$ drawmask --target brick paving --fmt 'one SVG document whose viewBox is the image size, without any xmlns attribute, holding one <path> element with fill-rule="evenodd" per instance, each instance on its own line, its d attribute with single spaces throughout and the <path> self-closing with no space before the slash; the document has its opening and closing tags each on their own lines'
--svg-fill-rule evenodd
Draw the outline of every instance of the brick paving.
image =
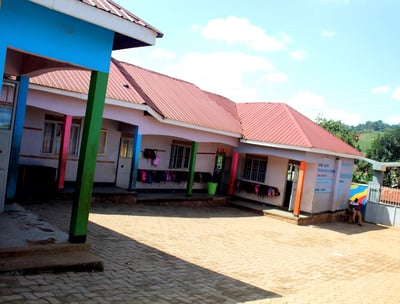
<svg viewBox="0 0 400 304">
<path fill-rule="evenodd" d="M 201 208 L 94 203 L 91 210 L 88 240 L 93 246 L 92 252 L 104 258 L 105 272 L 81 273 L 47 273 L 35 275 L 0 275 L 0 303 L 340 303 L 398 303 L 400 298 L 400 229 L 383 227 L 366 223 L 363 227 L 344 223 L 332 223 L 315 226 L 298 226 L 266 216 L 261 216 L 233 207 L 207 207 Z M 24 206 L 49 222 L 68 232 L 70 202 L 54 202 L 25 204 Z"/>
</svg>

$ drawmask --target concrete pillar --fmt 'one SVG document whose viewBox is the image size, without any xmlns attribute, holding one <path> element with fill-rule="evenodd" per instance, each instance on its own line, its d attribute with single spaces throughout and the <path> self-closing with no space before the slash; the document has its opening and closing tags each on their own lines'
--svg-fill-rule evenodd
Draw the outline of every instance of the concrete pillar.
<svg viewBox="0 0 400 304">
<path fill-rule="evenodd" d="M 6 193 L 7 201 L 13 201 L 16 195 L 18 176 L 19 157 L 20 153 L 24 123 L 26 110 L 26 106 L 29 84 L 29 77 L 21 76 L 17 79 L 19 83 L 17 94 L 17 98 L 15 108 L 14 128 L 12 138 L 8 173 L 7 182 L 7 188 Z M 1 83 L 0 86 L 1 89 Z"/>
<path fill-rule="evenodd" d="M 72 116 L 68 115 L 65 115 L 63 120 L 63 124 L 61 142 L 60 150 L 59 155 L 57 175 L 57 184 L 58 190 L 62 190 L 64 189 L 64 185 L 66 170 L 66 166 L 68 154 L 70 138 L 70 135 L 72 123 Z"/>
<path fill-rule="evenodd" d="M 230 176 L 229 180 L 228 195 L 234 195 L 235 181 L 237 173 L 237 168 L 238 164 L 239 154 L 238 152 L 233 152 L 231 164 Z"/>
<path fill-rule="evenodd" d="M 75 194 L 71 216 L 69 239 L 70 243 L 82 243 L 86 242 L 89 212 L 93 187 L 94 175 L 96 164 L 98 146 L 102 122 L 102 118 L 104 107 L 108 77 L 108 73 L 96 71 L 92 71 L 86 110 L 78 167 Z"/>
<path fill-rule="evenodd" d="M 384 171 L 376 170 L 373 171 L 373 176 L 372 181 L 373 183 L 377 183 L 381 185 L 382 187 L 383 183 Z"/>
<path fill-rule="evenodd" d="M 293 215 L 297 217 L 300 215 L 300 211 L 302 195 L 304 184 L 306 168 L 306 162 L 302 161 L 300 163 L 299 175 L 298 178 L 298 182 L 295 200 Z"/>
<path fill-rule="evenodd" d="M 186 192 L 186 196 L 192 196 L 194 179 L 196 164 L 197 155 L 198 147 L 198 142 L 192 142 L 191 153 L 189 165 L 189 174 L 188 179 Z"/>
<path fill-rule="evenodd" d="M 131 166 L 130 172 L 130 176 L 128 190 L 131 191 L 135 191 L 136 189 L 136 183 L 138 171 L 139 162 L 140 156 L 140 152 L 142 137 L 142 135 L 138 133 L 138 128 L 136 125 L 134 128 L 133 146 Z"/>
</svg>

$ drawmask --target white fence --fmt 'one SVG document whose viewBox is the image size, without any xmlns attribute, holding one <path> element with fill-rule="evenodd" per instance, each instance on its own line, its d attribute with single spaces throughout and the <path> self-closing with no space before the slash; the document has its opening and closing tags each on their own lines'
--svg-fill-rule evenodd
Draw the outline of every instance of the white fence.
<svg viewBox="0 0 400 304">
<path fill-rule="evenodd" d="M 400 226 L 400 189 L 395 189 L 386 187 L 382 187 L 378 184 L 370 183 L 369 185 L 368 198 L 364 217 L 365 221 L 380 224 L 391 226 Z"/>
</svg>

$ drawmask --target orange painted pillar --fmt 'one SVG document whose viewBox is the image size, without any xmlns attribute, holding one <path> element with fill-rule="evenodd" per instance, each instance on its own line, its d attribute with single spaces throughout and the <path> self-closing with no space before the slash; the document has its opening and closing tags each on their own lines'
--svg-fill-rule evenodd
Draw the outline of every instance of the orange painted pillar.
<svg viewBox="0 0 400 304">
<path fill-rule="evenodd" d="M 58 165 L 57 178 L 57 182 L 58 190 L 62 190 L 64 189 L 64 185 L 66 170 L 66 166 L 68 154 L 70 135 L 71 128 L 72 122 L 72 116 L 68 115 L 64 115 L 63 125 L 61 139 L 61 143 L 60 147 Z"/>
<path fill-rule="evenodd" d="M 228 195 L 233 195 L 234 193 L 235 180 L 237 172 L 237 168 L 239 156 L 239 153 L 237 152 L 233 152 L 231 165 L 230 176 L 229 182 Z"/>
<path fill-rule="evenodd" d="M 299 175 L 298 178 L 298 182 L 295 200 L 293 215 L 297 217 L 300 215 L 300 210 L 302 195 L 304 184 L 304 180 L 306 169 L 306 162 L 302 161 L 300 163 Z"/>
</svg>

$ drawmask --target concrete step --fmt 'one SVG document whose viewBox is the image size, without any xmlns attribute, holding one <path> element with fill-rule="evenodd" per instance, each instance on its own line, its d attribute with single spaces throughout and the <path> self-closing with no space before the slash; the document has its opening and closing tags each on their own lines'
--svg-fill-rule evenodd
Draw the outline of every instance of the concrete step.
<svg viewBox="0 0 400 304">
<path fill-rule="evenodd" d="M 0 249 L 0 273 L 12 273 L 33 274 L 47 272 L 84 271 L 104 271 L 103 260 L 90 252 L 91 244 L 74 244 L 66 243 L 62 244 L 39 245 L 19 248 L 10 248 Z"/>
</svg>

